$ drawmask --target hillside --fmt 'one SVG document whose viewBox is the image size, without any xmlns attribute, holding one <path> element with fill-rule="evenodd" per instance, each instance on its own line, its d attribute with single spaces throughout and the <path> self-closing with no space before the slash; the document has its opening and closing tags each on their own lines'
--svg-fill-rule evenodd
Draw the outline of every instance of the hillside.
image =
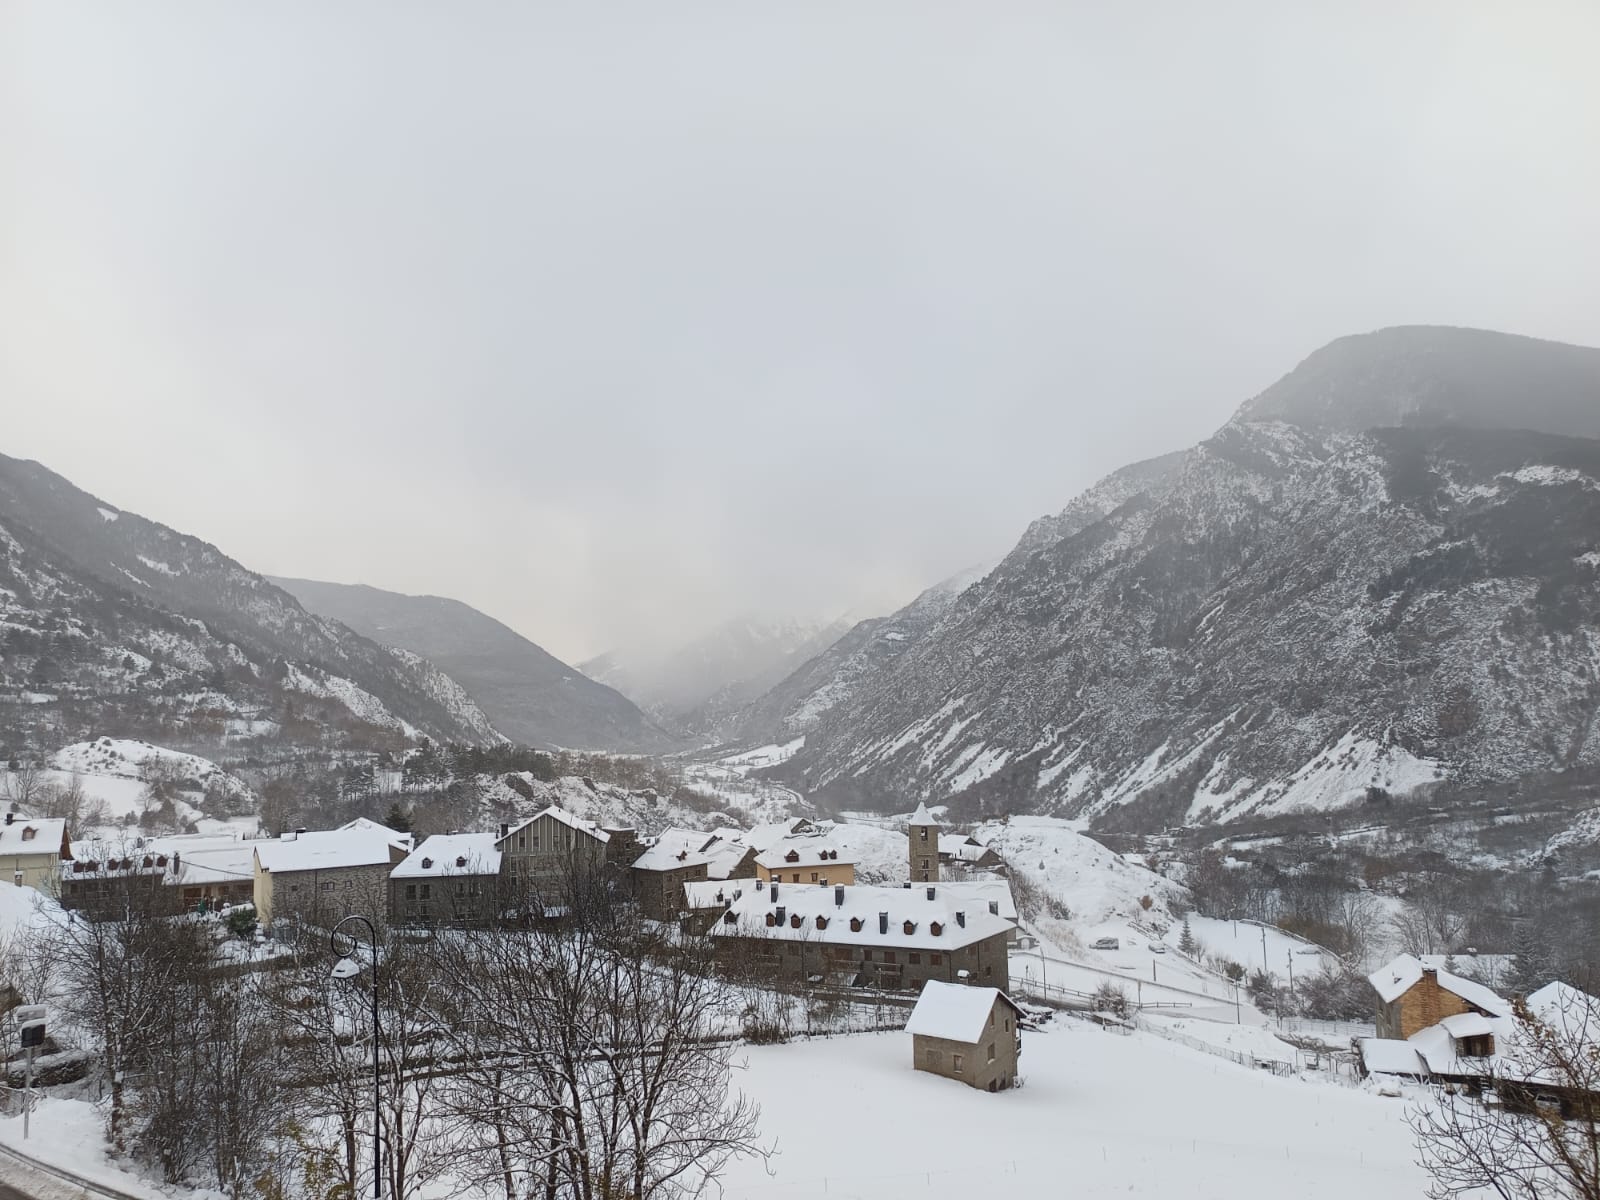
<svg viewBox="0 0 1600 1200">
<path fill-rule="evenodd" d="M 1600 440 L 1565 435 L 1600 406 L 1590 370 L 1597 352 L 1469 331 L 1398 330 L 1337 343 L 1244 407 L 1217 435 L 1187 452 L 1107 478 L 1056 518 L 1036 524 L 1013 552 L 905 648 L 860 677 L 806 732 L 806 744 L 783 769 L 791 780 L 839 804 L 869 804 L 877 796 L 944 801 L 970 816 L 1002 809 L 1055 812 L 1131 829 L 1337 807 L 1450 783 L 1513 783 L 1552 771 L 1600 779 L 1600 481 Z M 1505 422 L 1550 420 L 1555 432 L 1491 428 L 1496 412 Z M 1519 387 L 1483 365 L 1514 363 Z"/>
<path fill-rule="evenodd" d="M 38 750 L 101 733 L 190 746 L 245 741 L 286 746 L 396 745 L 419 733 L 443 740 L 484 743 L 498 738 L 489 720 L 452 679 L 429 663 L 370 641 L 336 622 L 312 615 L 289 595 L 209 544 L 103 502 L 37 463 L 0 456 L 0 744 Z"/>
<path fill-rule="evenodd" d="M 613 650 L 581 664 L 586 672 L 611 685 L 666 721 L 696 735 L 721 739 L 728 737 L 738 711 L 770 690 L 803 663 L 826 650 L 850 628 L 844 621 L 814 623 L 791 620 L 766 620 L 748 617 L 725 623 L 678 646 L 660 650 Z"/>
<path fill-rule="evenodd" d="M 625 696 L 567 665 L 504 624 L 459 601 L 435 596 L 410 596 L 361 585 L 349 585 L 277 577 L 272 581 L 294 596 L 311 611 L 337 621 L 374 640 L 424 657 L 456 679 L 481 707 L 498 730 L 515 741 L 532 746 L 631 752 L 656 752 L 673 748 L 673 741 Z"/>
</svg>

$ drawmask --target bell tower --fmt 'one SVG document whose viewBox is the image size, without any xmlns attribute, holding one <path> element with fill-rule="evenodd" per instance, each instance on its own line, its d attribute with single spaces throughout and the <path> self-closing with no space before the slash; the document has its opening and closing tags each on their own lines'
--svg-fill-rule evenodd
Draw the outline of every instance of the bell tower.
<svg viewBox="0 0 1600 1200">
<path fill-rule="evenodd" d="M 939 860 L 939 824 L 928 811 L 925 804 L 920 802 L 909 823 L 909 877 L 912 883 L 927 883 L 936 882 L 940 879 Z"/>
</svg>

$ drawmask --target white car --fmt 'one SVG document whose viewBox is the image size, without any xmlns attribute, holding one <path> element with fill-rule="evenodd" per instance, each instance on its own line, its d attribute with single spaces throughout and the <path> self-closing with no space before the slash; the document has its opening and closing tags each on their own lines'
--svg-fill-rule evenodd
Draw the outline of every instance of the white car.
<svg viewBox="0 0 1600 1200">
<path fill-rule="evenodd" d="M 1091 948 L 1097 950 L 1116 950 L 1120 949 L 1120 942 L 1118 938 L 1114 937 L 1103 937 L 1098 939 L 1091 944 Z"/>
<path fill-rule="evenodd" d="M 1154 942 L 1149 945 L 1151 953 L 1158 955 L 1162 955 L 1167 952 L 1167 948 L 1164 943 Z"/>
</svg>

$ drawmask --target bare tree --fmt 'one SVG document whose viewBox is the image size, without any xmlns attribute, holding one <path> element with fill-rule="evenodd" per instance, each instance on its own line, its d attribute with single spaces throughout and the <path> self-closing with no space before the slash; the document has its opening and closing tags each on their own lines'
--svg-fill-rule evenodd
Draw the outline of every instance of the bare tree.
<svg viewBox="0 0 1600 1200">
<path fill-rule="evenodd" d="M 1407 1116 L 1417 1140 L 1421 1163 L 1433 1177 L 1428 1194 L 1434 1200 L 1490 1194 L 1505 1200 L 1600 1200 L 1600 1006 L 1599 999 L 1560 985 L 1539 995 L 1545 1002 L 1534 1012 L 1521 998 L 1515 1002 L 1514 1031 L 1500 1048 L 1487 1084 L 1495 1102 L 1487 1104 L 1443 1086 L 1411 1109 Z"/>
</svg>

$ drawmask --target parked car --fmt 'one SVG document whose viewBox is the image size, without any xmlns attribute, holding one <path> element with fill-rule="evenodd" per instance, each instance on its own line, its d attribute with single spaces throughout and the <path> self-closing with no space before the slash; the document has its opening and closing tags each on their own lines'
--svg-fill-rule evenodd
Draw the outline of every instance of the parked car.
<svg viewBox="0 0 1600 1200">
<path fill-rule="evenodd" d="M 1118 938 L 1112 937 L 1102 937 L 1092 943 L 1091 948 L 1098 950 L 1110 950 L 1112 951 L 1120 949 L 1120 942 Z"/>
<path fill-rule="evenodd" d="M 1165 944 L 1158 942 L 1152 942 L 1149 947 L 1152 954 L 1162 955 L 1167 952 L 1167 948 Z"/>
</svg>

